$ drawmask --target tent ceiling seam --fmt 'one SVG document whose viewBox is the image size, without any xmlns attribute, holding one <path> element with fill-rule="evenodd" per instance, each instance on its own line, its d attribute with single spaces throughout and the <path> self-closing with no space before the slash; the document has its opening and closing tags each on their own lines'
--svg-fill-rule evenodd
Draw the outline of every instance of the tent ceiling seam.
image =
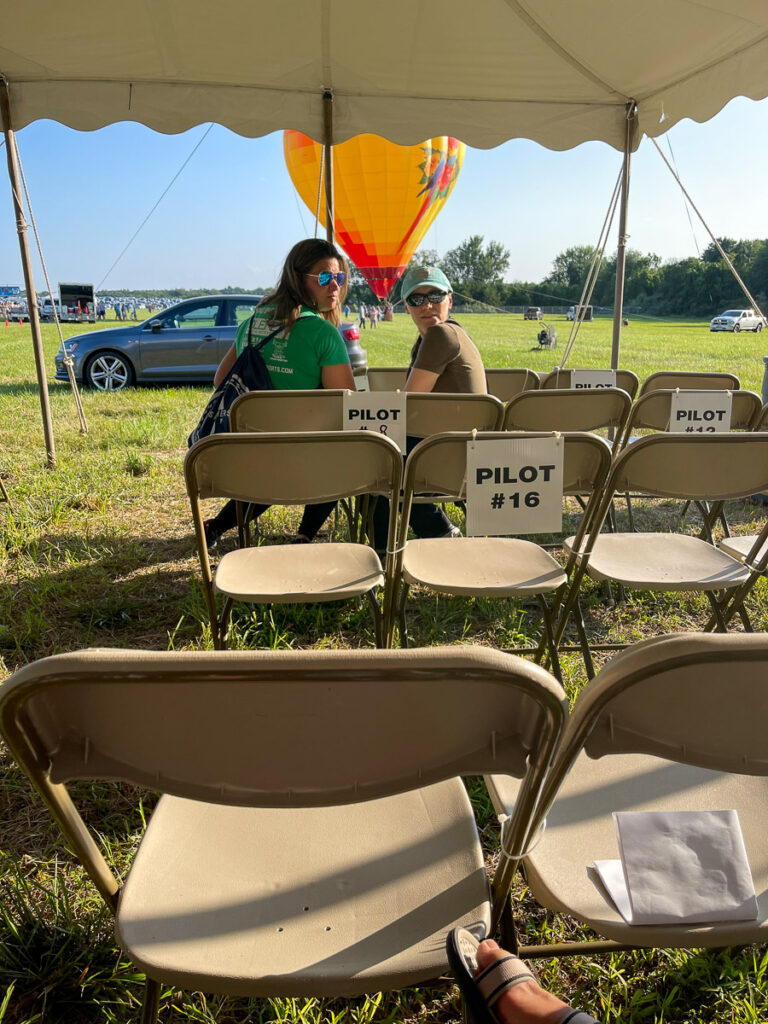
<svg viewBox="0 0 768 1024">
<path fill-rule="evenodd" d="M 557 53 L 560 57 L 583 77 L 614 95 L 622 97 L 623 102 L 627 102 L 631 98 L 620 90 L 601 78 L 593 71 L 562 46 L 548 30 L 543 27 L 519 0 L 504 0 L 505 5 L 518 14 L 537 36 L 543 40 L 551 50 Z"/>
<path fill-rule="evenodd" d="M 727 61 L 731 60 L 736 56 L 742 55 L 759 46 L 763 45 L 768 38 L 768 32 L 764 32 L 762 35 L 746 44 L 737 50 L 731 51 L 719 58 L 701 66 L 684 75 L 666 82 L 664 85 L 645 95 L 637 97 L 638 105 L 642 102 L 650 102 L 658 98 L 662 99 L 666 91 L 691 81 L 699 76 L 720 66 Z"/>
<path fill-rule="evenodd" d="M 596 109 L 608 109 L 623 108 L 631 98 L 617 92 L 615 101 L 607 99 L 596 100 L 552 98 L 546 99 L 472 96 L 464 94 L 419 94 L 411 92 L 390 92 L 385 95 L 334 88 L 334 97 L 379 101 L 383 99 L 404 99 L 427 102 L 463 102 L 503 106 L 511 103 L 530 106 L 574 107 Z M 83 77 L 53 78 L 43 80 L 18 77 L 10 80 L 0 72 L 0 77 L 4 77 L 13 85 L 31 85 L 102 84 L 108 86 L 123 86 L 135 89 L 139 86 L 151 86 L 216 89 L 237 89 L 263 93 L 317 96 L 318 90 L 312 87 L 284 89 L 260 85 L 222 82 L 176 81 L 171 82 L 161 79 L 144 79 L 133 77 L 129 79 L 113 79 Z M 211 119 L 203 118 L 199 124 Z"/>
<path fill-rule="evenodd" d="M 323 80 L 323 88 L 333 90 L 333 78 L 331 56 L 331 0 L 322 0 L 320 11 L 321 25 L 320 37 L 321 41 L 321 56 Z"/>
</svg>

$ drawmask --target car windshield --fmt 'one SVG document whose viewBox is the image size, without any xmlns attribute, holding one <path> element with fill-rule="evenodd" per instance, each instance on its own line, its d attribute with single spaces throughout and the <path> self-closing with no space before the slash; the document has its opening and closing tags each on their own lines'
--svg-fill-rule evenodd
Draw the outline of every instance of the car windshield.
<svg viewBox="0 0 768 1024">
<path fill-rule="evenodd" d="M 738 310 L 729 310 L 722 314 L 723 317 L 739 317 L 742 311 Z"/>
</svg>

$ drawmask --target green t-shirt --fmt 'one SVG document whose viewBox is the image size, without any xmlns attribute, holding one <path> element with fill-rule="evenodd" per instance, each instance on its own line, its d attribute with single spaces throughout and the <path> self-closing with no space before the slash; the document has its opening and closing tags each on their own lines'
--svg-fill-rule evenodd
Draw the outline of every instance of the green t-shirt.
<svg viewBox="0 0 768 1024">
<path fill-rule="evenodd" d="M 337 328 L 331 323 L 307 307 L 303 307 L 300 316 L 289 333 L 283 331 L 263 347 L 261 351 L 275 390 L 306 389 L 317 389 L 322 386 L 321 371 L 324 366 L 336 365 L 350 362 L 346 346 Z M 252 340 L 256 343 L 274 330 L 269 321 L 273 307 L 257 307 L 254 313 Z M 234 342 L 237 355 L 241 354 L 247 342 L 250 319 L 246 319 L 238 328 Z"/>
</svg>

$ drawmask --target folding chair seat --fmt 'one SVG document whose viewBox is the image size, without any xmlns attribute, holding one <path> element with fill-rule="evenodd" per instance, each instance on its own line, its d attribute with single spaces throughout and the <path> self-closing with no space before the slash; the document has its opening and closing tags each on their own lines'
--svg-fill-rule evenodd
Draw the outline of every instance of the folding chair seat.
<svg viewBox="0 0 768 1024">
<path fill-rule="evenodd" d="M 221 434 L 202 439 L 188 451 L 185 461 L 185 476 L 191 505 L 214 646 L 224 646 L 233 601 L 264 603 L 329 602 L 367 595 L 375 616 L 377 645 L 384 645 L 393 564 L 390 556 L 384 569 L 375 551 L 363 544 L 333 542 L 321 545 L 277 545 L 239 548 L 224 555 L 212 575 L 204 534 L 200 499 L 222 497 L 243 503 L 276 504 L 311 504 L 371 493 L 398 498 L 402 471 L 402 455 L 394 443 L 383 436 L 362 431 L 317 433 L 241 433 Z M 390 505 L 389 538 L 395 538 L 397 500 Z M 379 608 L 374 593 L 382 587 L 384 608 Z M 226 598 L 220 615 L 216 604 L 217 592 Z"/>
<path fill-rule="evenodd" d="M 573 387 L 573 370 L 560 368 L 556 369 L 545 375 L 541 383 L 541 389 L 560 389 Z M 633 400 L 638 392 L 639 382 L 637 375 L 632 371 L 621 369 L 616 369 L 616 385 L 614 386 L 626 391 Z"/>
<path fill-rule="evenodd" d="M 489 393 L 505 403 L 523 392 L 538 389 L 540 383 L 538 375 L 534 371 L 526 369 L 502 368 L 500 369 L 486 369 L 486 382 Z"/>
<path fill-rule="evenodd" d="M 574 537 L 565 542 L 566 551 L 577 550 L 578 561 L 592 579 L 613 581 L 631 589 L 662 592 L 693 592 L 706 594 L 712 608 L 714 626 L 722 632 L 727 627 L 723 614 L 729 600 L 728 591 L 736 591 L 750 577 L 747 567 L 700 538 L 674 533 L 599 533 L 614 494 L 635 491 L 654 496 L 686 500 L 718 501 L 746 496 L 768 484 L 768 436 L 756 434 L 656 434 L 638 439 L 621 453 L 613 464 L 598 511 L 594 514 L 586 544 L 580 549 Z M 564 604 L 564 615 L 575 598 L 573 587 Z"/>
<path fill-rule="evenodd" d="M 510 537 L 473 537 L 406 540 L 409 510 L 415 495 L 437 491 L 466 496 L 467 442 L 509 438 L 509 434 L 474 432 L 436 435 L 423 441 L 411 452 L 406 464 L 403 505 L 397 540 L 393 609 L 398 618 L 402 644 L 407 645 L 406 602 L 410 586 L 419 585 L 439 593 L 504 598 L 536 598 L 542 611 L 544 626 L 538 656 L 548 649 L 555 674 L 560 678 L 559 662 L 546 597 L 557 600 L 563 591 L 575 564 L 575 556 L 571 556 L 565 569 L 544 548 L 529 540 Z M 578 536 L 583 537 L 601 493 L 610 464 L 610 450 L 606 442 L 595 435 L 565 433 L 564 444 L 563 494 L 587 494 L 591 496 L 579 528 Z M 576 605 L 577 624 L 585 658 L 590 658 L 580 613 Z M 533 433 L 524 437 L 551 437 L 552 433 Z"/>
<path fill-rule="evenodd" d="M 373 367 L 369 366 L 367 370 L 368 386 L 371 391 L 395 391 L 404 389 L 410 367 Z"/>
<path fill-rule="evenodd" d="M 532 430 L 591 431 L 611 427 L 620 433 L 624 428 L 632 403 L 630 395 L 622 389 L 609 387 L 597 389 L 545 389 L 523 393 L 510 401 L 505 408 L 502 430 Z"/>
<path fill-rule="evenodd" d="M 765 855 L 765 837 L 768 831 L 768 635 L 679 634 L 642 642 L 614 657 L 578 695 L 540 801 L 533 830 L 546 818 L 546 827 L 538 844 L 523 861 L 529 889 L 543 907 L 572 916 L 609 940 L 523 946 L 520 956 L 550 956 L 604 952 L 623 947 L 716 947 L 768 941 L 768 859 Z M 617 859 L 619 852 L 612 814 L 618 811 L 696 811 L 732 809 L 737 810 L 758 900 L 757 920 L 636 925 L 627 923 L 605 890 L 594 867 L 595 860 Z M 496 810 L 503 812 L 514 805 L 515 789 L 512 780 L 487 779 Z"/>
<path fill-rule="evenodd" d="M 725 372 L 675 371 L 657 371 L 643 381 L 639 391 L 638 398 L 652 391 L 663 389 L 700 390 L 730 390 L 735 391 L 740 389 L 739 377 L 734 374 Z"/>
<path fill-rule="evenodd" d="M 521 780 L 519 804 L 503 831 L 503 850 L 518 850 L 568 709 L 561 688 L 543 668 L 487 649 L 455 648 L 417 651 L 183 652 L 92 651 L 56 656 L 26 666 L 0 687 L 0 732 L 42 797 L 115 918 L 118 943 L 147 979 L 143 1022 L 154 1021 L 161 985 L 248 996 L 349 996 L 422 983 L 446 972 L 445 933 L 455 925 L 489 927 L 498 917 L 507 892 L 491 892 L 472 807 L 459 775 L 510 773 Z M 68 794 L 67 783 L 83 780 L 124 780 L 162 793 L 122 887 Z"/>
</svg>

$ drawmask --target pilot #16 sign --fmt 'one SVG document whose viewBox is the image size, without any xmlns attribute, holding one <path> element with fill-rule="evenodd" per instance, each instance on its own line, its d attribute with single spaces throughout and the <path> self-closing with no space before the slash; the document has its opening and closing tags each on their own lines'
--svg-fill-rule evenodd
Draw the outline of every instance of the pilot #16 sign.
<svg viewBox="0 0 768 1024">
<path fill-rule="evenodd" d="M 499 536 L 559 532 L 562 528 L 563 470 L 564 442 L 560 436 L 551 437 L 479 440 L 467 442 L 467 536 Z"/>
</svg>

